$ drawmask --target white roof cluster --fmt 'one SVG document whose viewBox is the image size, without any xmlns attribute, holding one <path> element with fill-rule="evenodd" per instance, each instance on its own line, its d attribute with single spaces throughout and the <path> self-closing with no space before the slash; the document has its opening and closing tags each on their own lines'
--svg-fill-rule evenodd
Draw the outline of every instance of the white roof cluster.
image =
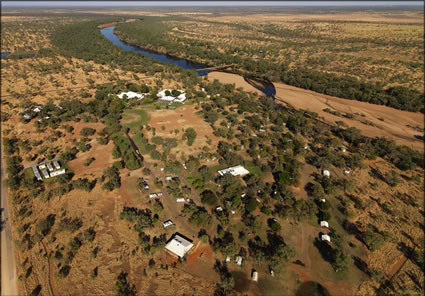
<svg viewBox="0 0 425 296">
<path fill-rule="evenodd" d="M 173 102 L 182 103 L 186 100 L 186 93 L 182 90 L 177 90 L 181 93 L 180 95 L 176 97 L 172 95 L 167 95 L 165 94 L 168 90 L 171 94 L 172 90 L 170 89 L 165 89 L 161 91 L 157 94 L 157 96 L 158 98 L 163 101 Z"/>
<path fill-rule="evenodd" d="M 136 98 L 140 100 L 144 98 L 145 96 L 145 94 L 141 94 L 131 91 L 127 91 L 129 92 L 122 92 L 116 96 L 118 96 L 118 98 L 123 99 L 124 97 L 125 94 L 128 100 L 129 99 Z"/>
</svg>

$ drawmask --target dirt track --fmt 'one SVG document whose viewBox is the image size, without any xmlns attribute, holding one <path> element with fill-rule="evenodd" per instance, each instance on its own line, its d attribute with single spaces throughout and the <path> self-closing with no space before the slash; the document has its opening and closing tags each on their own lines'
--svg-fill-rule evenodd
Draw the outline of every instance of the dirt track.
<svg viewBox="0 0 425 296">
<path fill-rule="evenodd" d="M 1 295 L 18 295 L 17 279 L 15 257 L 11 226 L 9 209 L 8 206 L 6 182 L 6 177 L 3 168 L 4 168 L 3 163 L 4 165 L 3 158 L 1 158 L 2 165 L 1 168 L 1 206 L 2 210 L 1 215 L 1 220 L 2 226 L 1 233 L 1 258 L 2 262 L 1 269 Z"/>
</svg>

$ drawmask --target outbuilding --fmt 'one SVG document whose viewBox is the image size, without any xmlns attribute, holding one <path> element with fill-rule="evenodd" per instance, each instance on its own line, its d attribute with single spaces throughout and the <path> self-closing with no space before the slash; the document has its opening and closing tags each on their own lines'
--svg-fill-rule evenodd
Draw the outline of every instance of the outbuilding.
<svg viewBox="0 0 425 296">
<path fill-rule="evenodd" d="M 256 282 L 258 281 L 258 272 L 255 270 L 253 270 L 252 273 L 252 280 Z"/>
<path fill-rule="evenodd" d="M 243 265 L 242 264 L 242 260 L 243 262 L 242 256 L 237 256 L 235 260 L 236 264 L 239 266 Z"/>
<path fill-rule="evenodd" d="M 320 226 L 323 227 L 329 228 L 329 225 L 327 221 L 320 221 Z"/>
<path fill-rule="evenodd" d="M 330 176 L 330 171 L 328 170 L 323 170 L 323 175 L 329 178 Z"/>
<path fill-rule="evenodd" d="M 322 241 L 325 241 L 330 242 L 331 240 L 329 235 L 323 234 L 321 236 Z"/>
<path fill-rule="evenodd" d="M 166 228 L 169 226 L 173 225 L 173 222 L 170 220 L 168 220 L 163 223 L 163 227 Z"/>
<path fill-rule="evenodd" d="M 236 166 L 221 170 L 218 171 L 218 173 L 222 176 L 229 173 L 234 176 L 243 176 L 249 174 L 249 171 L 242 166 L 241 165 L 237 165 L 239 166 Z"/>
<path fill-rule="evenodd" d="M 188 239 L 177 233 L 168 241 L 168 242 L 165 247 L 166 250 L 173 255 L 182 258 L 188 253 L 193 246 L 193 242 Z"/>
</svg>

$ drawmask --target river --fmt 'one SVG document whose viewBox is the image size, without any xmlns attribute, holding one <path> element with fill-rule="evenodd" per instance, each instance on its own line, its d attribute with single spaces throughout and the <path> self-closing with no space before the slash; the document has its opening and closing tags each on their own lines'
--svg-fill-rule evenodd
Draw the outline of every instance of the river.
<svg viewBox="0 0 425 296">
<path fill-rule="evenodd" d="M 1 52 L 1 58 L 4 58 L 8 56 L 9 54 L 10 56 L 10 52 Z"/>
<path fill-rule="evenodd" d="M 173 64 L 189 70 L 196 70 L 200 76 L 205 76 L 215 70 L 201 70 L 209 67 L 208 65 L 194 62 L 186 59 L 182 59 L 148 50 L 145 50 L 135 46 L 126 43 L 120 40 L 114 32 L 115 26 L 111 26 L 101 29 L 100 30 L 101 34 L 107 39 L 124 50 L 136 52 L 155 59 L 169 64 Z M 253 79 L 247 79 L 245 76 L 246 81 L 269 97 L 275 95 L 276 91 L 274 86 L 272 82 L 266 81 L 261 81 L 262 83 L 253 83 Z M 260 79 L 254 79 L 255 80 L 260 81 Z"/>
</svg>

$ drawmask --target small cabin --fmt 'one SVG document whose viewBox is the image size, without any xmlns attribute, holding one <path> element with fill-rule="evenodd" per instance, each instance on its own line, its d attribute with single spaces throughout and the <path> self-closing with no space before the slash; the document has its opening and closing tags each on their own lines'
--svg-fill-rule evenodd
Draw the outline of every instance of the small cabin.
<svg viewBox="0 0 425 296">
<path fill-rule="evenodd" d="M 327 221 L 320 221 L 320 226 L 323 227 L 329 228 L 329 225 Z"/>
<path fill-rule="evenodd" d="M 330 242 L 331 240 L 329 235 L 323 234 L 321 236 L 321 240 L 324 241 Z"/>
<path fill-rule="evenodd" d="M 252 274 L 251 276 L 253 281 L 257 282 L 258 280 L 258 273 L 255 269 L 254 271 L 253 269 Z"/>
<path fill-rule="evenodd" d="M 330 171 L 328 170 L 323 170 L 323 175 L 329 178 L 330 176 Z"/>
<path fill-rule="evenodd" d="M 236 264 L 240 266 L 242 265 L 242 262 L 243 260 L 241 256 L 237 256 L 235 260 Z"/>
</svg>

